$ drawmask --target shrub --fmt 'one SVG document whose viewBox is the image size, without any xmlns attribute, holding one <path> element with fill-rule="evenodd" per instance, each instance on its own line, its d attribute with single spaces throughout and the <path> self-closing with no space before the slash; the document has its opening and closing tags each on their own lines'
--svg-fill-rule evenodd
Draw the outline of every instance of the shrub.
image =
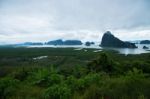
<svg viewBox="0 0 150 99">
<path fill-rule="evenodd" d="M 136 99 L 142 95 L 145 97 L 149 98 L 148 92 L 150 91 L 149 86 L 150 88 L 150 83 L 149 79 L 147 79 L 145 78 L 143 73 L 140 71 L 136 69 L 133 69 L 133 71 L 129 71 L 126 76 L 122 76 L 115 78 L 111 78 L 105 81 L 102 86 L 101 89 L 102 94 L 105 96 L 116 99 L 121 99 L 127 97 L 125 98 Z"/>
<path fill-rule="evenodd" d="M 68 86 L 63 84 L 58 84 L 60 85 L 54 85 L 46 89 L 44 93 L 44 98 L 47 99 L 70 99 L 71 93 L 70 87 L 69 89 Z"/>
<path fill-rule="evenodd" d="M 45 68 L 41 68 L 43 69 L 39 69 L 39 70 L 35 72 L 36 71 L 32 72 L 32 75 L 27 79 L 32 82 L 33 85 L 37 85 L 42 87 L 46 87 L 51 86 L 54 84 L 58 84 L 62 82 L 64 78 L 64 76 L 57 73 L 55 70 L 51 69 L 50 70 Z"/>
<path fill-rule="evenodd" d="M 14 72 L 13 72 L 11 76 L 16 79 L 17 79 L 21 81 L 25 80 L 27 78 L 29 74 L 29 70 L 25 69 L 26 68 L 22 68 L 18 70 L 17 70 Z"/>
<path fill-rule="evenodd" d="M 9 77 L 4 77 L 6 78 L 1 78 L 0 81 L 0 98 L 5 99 L 6 97 L 10 97 L 10 96 L 14 95 L 17 88 L 18 83 L 19 81 Z"/>
<path fill-rule="evenodd" d="M 36 85 L 43 86 L 47 86 L 48 84 L 48 76 L 50 75 L 50 71 L 46 69 L 43 68 L 36 71 L 33 71 L 30 76 L 29 76 L 27 80 L 31 82 L 31 84 Z"/>
</svg>

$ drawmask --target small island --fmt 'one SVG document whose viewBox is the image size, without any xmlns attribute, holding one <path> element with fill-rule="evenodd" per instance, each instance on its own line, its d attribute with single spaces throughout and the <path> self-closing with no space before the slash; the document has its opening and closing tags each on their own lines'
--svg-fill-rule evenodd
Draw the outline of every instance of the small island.
<svg viewBox="0 0 150 99">
<path fill-rule="evenodd" d="M 143 46 L 143 49 L 150 49 L 146 46 Z"/>
<path fill-rule="evenodd" d="M 89 41 L 85 42 L 86 47 L 87 46 L 90 46 L 96 44 L 94 42 L 90 42 Z"/>
</svg>

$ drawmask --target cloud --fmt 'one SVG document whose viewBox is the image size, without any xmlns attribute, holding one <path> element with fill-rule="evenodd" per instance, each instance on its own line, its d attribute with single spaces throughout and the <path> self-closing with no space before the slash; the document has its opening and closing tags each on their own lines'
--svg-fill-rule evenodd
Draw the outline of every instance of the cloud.
<svg viewBox="0 0 150 99">
<path fill-rule="evenodd" d="M 150 32 L 149 33 L 150 27 L 150 12 L 149 14 L 150 6 L 149 8 L 150 0 L 0 0 L 0 38 L 1 36 L 0 42 L 12 42 L 35 41 L 43 41 L 62 38 L 65 39 L 80 39 L 84 41 L 88 40 L 99 41 L 102 35 L 105 31 L 110 30 L 122 39 L 126 40 L 139 39 L 148 39 Z"/>
</svg>

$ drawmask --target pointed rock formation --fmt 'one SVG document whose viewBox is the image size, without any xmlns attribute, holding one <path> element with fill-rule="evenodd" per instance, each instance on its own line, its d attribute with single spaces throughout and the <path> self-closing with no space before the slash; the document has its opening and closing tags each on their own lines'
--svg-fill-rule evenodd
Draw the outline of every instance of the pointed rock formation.
<svg viewBox="0 0 150 99">
<path fill-rule="evenodd" d="M 111 47 L 124 48 L 137 48 L 134 43 L 126 42 L 123 41 L 119 39 L 113 35 L 112 34 L 110 31 L 108 31 L 105 33 L 104 34 L 102 38 L 101 45 L 103 47 Z"/>
</svg>

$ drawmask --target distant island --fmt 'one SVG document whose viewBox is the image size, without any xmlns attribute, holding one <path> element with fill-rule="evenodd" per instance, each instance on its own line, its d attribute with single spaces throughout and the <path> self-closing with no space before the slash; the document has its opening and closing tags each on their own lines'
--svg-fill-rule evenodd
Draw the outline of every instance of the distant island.
<svg viewBox="0 0 150 99">
<path fill-rule="evenodd" d="M 106 47 L 111 47 L 124 48 L 137 48 L 135 44 L 134 43 L 126 42 L 123 41 L 114 36 L 110 31 L 106 31 L 108 32 L 105 32 L 102 38 L 101 45 L 99 46 Z"/>
<path fill-rule="evenodd" d="M 23 45 L 43 45 L 43 43 L 41 42 L 27 42 L 23 43 Z"/>
<path fill-rule="evenodd" d="M 90 46 L 96 44 L 93 42 L 88 41 L 86 42 L 85 43 L 86 46 Z"/>
<path fill-rule="evenodd" d="M 139 44 L 150 44 L 150 40 L 143 40 L 139 42 L 141 43 Z"/>
<path fill-rule="evenodd" d="M 60 39 L 51 41 L 44 43 L 47 45 L 63 45 L 63 41 Z"/>
<path fill-rule="evenodd" d="M 79 40 L 67 40 L 63 41 L 62 39 L 60 39 L 56 40 L 50 41 L 44 44 L 49 45 L 82 45 L 82 42 Z"/>
<path fill-rule="evenodd" d="M 102 43 L 98 46 L 104 47 L 108 47 L 123 48 L 136 48 L 138 47 L 134 44 L 150 44 L 150 40 L 144 40 L 128 41 L 123 41 L 113 35 L 110 31 L 106 31 L 102 37 L 101 42 Z M 13 44 L 6 44 L 4 45 L 11 46 L 28 46 L 32 45 L 31 46 L 37 45 L 41 46 L 39 45 L 81 45 L 83 44 L 81 40 L 69 40 L 55 39 L 57 40 L 53 40 L 46 42 L 28 42 Z M 85 47 L 86 46 L 90 46 L 95 44 L 96 43 L 91 41 L 88 41 L 84 42 Z M 146 49 L 145 47 L 142 49 Z M 1 44 L 0 46 L 2 46 Z"/>
<path fill-rule="evenodd" d="M 143 46 L 143 49 L 150 49 L 146 46 Z"/>
</svg>

